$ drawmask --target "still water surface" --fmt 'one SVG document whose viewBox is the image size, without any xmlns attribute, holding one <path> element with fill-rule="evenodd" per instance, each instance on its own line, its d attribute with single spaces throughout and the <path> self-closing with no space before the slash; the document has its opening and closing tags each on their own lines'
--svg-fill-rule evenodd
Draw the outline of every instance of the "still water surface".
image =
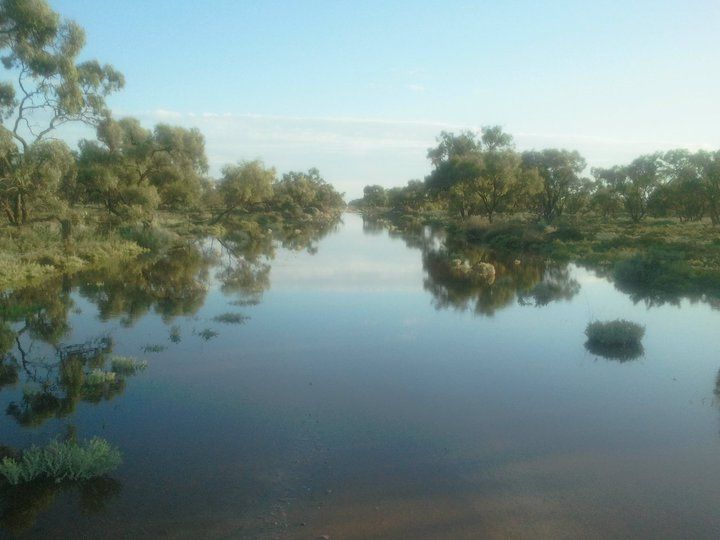
<svg viewBox="0 0 720 540">
<path fill-rule="evenodd" d="M 338 229 L 304 250 L 279 248 L 244 257 L 210 240 L 202 246 L 202 259 L 183 260 L 191 275 L 177 278 L 169 268 L 158 270 L 160 284 L 134 291 L 132 281 L 107 288 L 99 277 L 64 285 L 55 295 L 68 310 L 58 343 L 72 345 L 111 335 L 114 353 L 147 359 L 148 370 L 127 379 L 115 395 L 78 400 L 72 410 L 39 418 L 8 414 L 0 417 L 0 444 L 22 449 L 73 429 L 81 439 L 99 435 L 121 449 L 124 464 L 102 482 L 80 488 L 5 493 L 1 534 L 54 538 L 78 537 L 281 538 L 563 538 L 637 537 L 716 538 L 720 535 L 720 409 L 715 391 L 720 359 L 720 312 L 703 302 L 654 305 L 632 299 L 591 271 L 577 267 L 540 269 L 541 289 L 527 280 L 500 275 L 492 286 L 474 290 L 443 282 L 431 259 L 440 242 L 434 238 L 408 240 L 363 224 L 361 217 L 347 213 Z M 624 363 L 596 356 L 585 350 L 583 332 L 589 320 L 627 318 L 645 325 L 644 356 Z M 19 339 L 28 356 L 52 358 L 57 349 L 26 333 Z M 0 412 L 22 402 L 23 377 L 0 390 Z M 250 317 L 242 324 L 225 324 L 212 319 L 228 311 Z"/>
</svg>

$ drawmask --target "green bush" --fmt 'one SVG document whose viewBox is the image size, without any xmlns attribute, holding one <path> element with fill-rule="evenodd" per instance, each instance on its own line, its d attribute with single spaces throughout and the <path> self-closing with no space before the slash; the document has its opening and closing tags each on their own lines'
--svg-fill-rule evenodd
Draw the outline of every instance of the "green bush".
<svg viewBox="0 0 720 540">
<path fill-rule="evenodd" d="M 29 482 L 39 479 L 44 479 L 57 482 L 70 481 L 80 481 L 104 475 L 113 470 L 121 463 L 121 453 L 102 438 L 94 438 L 83 445 L 73 441 L 54 441 L 44 447 L 38 447 L 34 446 L 23 452 L 19 458 L 5 457 L 0 463 L 0 474 L 12 485 Z"/>
<path fill-rule="evenodd" d="M 598 321 L 594 321 L 588 325 L 585 332 L 589 342 L 601 345 L 608 346 L 626 347 L 640 344 L 645 332 L 645 328 L 639 324 L 622 319 L 604 322 Z"/>
<path fill-rule="evenodd" d="M 585 346 L 591 353 L 608 358 L 624 361 L 635 359 L 643 354 L 643 348 L 641 342 L 646 328 L 636 323 L 621 319 L 605 322 L 595 321 L 589 324 L 584 332 L 588 338 Z"/>
</svg>

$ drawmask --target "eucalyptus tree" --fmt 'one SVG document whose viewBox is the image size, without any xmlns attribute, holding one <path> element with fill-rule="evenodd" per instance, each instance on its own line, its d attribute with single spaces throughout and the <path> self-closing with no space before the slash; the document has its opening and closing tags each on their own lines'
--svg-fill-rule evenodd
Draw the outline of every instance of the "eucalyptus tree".
<svg viewBox="0 0 720 540">
<path fill-rule="evenodd" d="M 554 149 L 546 149 L 541 151 L 527 151 L 522 154 L 522 160 L 524 168 L 529 171 L 534 171 L 539 176 L 541 183 L 540 188 L 533 198 L 533 205 L 544 220 L 551 221 L 562 215 L 573 193 L 583 183 L 580 176 L 587 163 L 577 151 L 573 151 Z"/>
<path fill-rule="evenodd" d="M 458 136 L 444 131 L 438 139 L 438 147 L 428 150 L 428 155 L 435 168 L 426 180 L 427 187 L 433 193 L 447 196 L 451 208 L 459 212 L 462 218 L 474 213 L 484 214 L 491 222 L 497 213 L 507 210 L 528 194 L 537 191 L 536 174 L 532 171 L 523 171 L 521 160 L 514 148 L 512 136 L 506 133 L 498 126 L 487 126 L 482 128 L 480 138 L 470 132 L 463 132 Z"/>
<path fill-rule="evenodd" d="M 142 219 L 149 221 L 158 207 L 170 209 L 185 209 L 197 206 L 201 197 L 203 177 L 208 167 L 202 134 L 196 129 L 188 129 L 160 124 L 152 131 L 143 127 L 137 119 L 127 118 L 117 120 L 107 117 L 97 127 L 97 141 L 83 140 L 80 144 L 79 169 L 78 181 L 87 201 L 100 203 L 112 214 L 124 220 Z"/>
<path fill-rule="evenodd" d="M 620 197 L 626 211 L 633 222 L 637 223 L 644 219 L 648 213 L 652 197 L 661 184 L 663 176 L 662 154 L 656 153 L 638 157 L 628 165 L 611 167 L 606 169 L 600 168 L 593 169 L 593 173 L 597 180 L 614 189 Z"/>
<path fill-rule="evenodd" d="M 60 153 L 32 149 L 37 145 L 43 143 L 54 130 L 69 122 L 80 122 L 95 125 L 108 114 L 104 98 L 123 87 L 124 77 L 110 65 L 102 65 L 96 60 L 77 62 L 78 57 L 85 43 L 85 32 L 75 22 L 63 20 L 44 0 L 0 0 L 0 50 L 3 67 L 8 71 L 10 80 L 0 82 L 0 162 L 0 203 L 10 223 L 20 225 L 27 222 L 33 202 L 38 200 L 37 194 L 54 188 L 53 180 L 43 174 L 48 168 L 56 170 L 65 166 L 65 156 Z M 43 155 L 42 166 L 28 164 L 38 153 Z M 47 165 L 50 158 L 60 158 L 60 164 Z M 15 143 L 14 150 L 7 142 Z"/>
<path fill-rule="evenodd" d="M 261 160 L 242 161 L 235 165 L 226 165 L 222 170 L 222 176 L 217 185 L 217 192 L 221 207 L 214 220 L 214 223 L 233 212 L 239 210 L 249 210 L 253 207 L 267 201 L 273 194 L 273 185 L 276 179 L 276 172 L 274 168 L 266 168 Z"/>
<path fill-rule="evenodd" d="M 707 212 L 713 224 L 716 225 L 720 224 L 720 150 L 712 152 L 700 150 L 692 158 L 700 174 L 701 181 Z"/>
<path fill-rule="evenodd" d="M 342 208 L 345 204 L 342 195 L 335 190 L 333 186 L 325 181 L 317 168 L 311 168 L 306 172 L 292 171 L 284 174 L 281 179 L 273 184 L 273 194 L 272 205 L 286 211 L 293 211 L 310 212 L 314 210 L 328 211 Z"/>
</svg>

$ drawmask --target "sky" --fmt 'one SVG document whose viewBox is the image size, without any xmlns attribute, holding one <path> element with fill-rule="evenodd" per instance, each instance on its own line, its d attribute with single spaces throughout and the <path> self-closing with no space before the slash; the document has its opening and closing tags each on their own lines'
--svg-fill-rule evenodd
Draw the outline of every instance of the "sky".
<svg viewBox="0 0 720 540">
<path fill-rule="evenodd" d="M 641 153 L 678 147 L 720 149 L 720 4 L 719 0 L 555 1 L 508 0 L 484 1 L 356 1 L 122 0 L 49 0 L 53 9 L 84 26 L 88 42 L 81 56 L 112 64 L 126 75 L 126 87 L 108 101 L 116 116 L 137 116 L 148 128 L 160 122 L 198 128 L 203 132 L 212 174 L 217 175 L 223 164 L 259 158 L 282 173 L 314 167 L 350 199 L 361 195 L 364 184 L 395 186 L 430 173 L 426 153 L 442 130 L 455 131 L 499 124 L 514 136 L 518 150 L 553 147 L 578 149 L 592 167 L 628 162 Z M 70 139 L 82 132 L 76 129 L 64 135 Z"/>
</svg>

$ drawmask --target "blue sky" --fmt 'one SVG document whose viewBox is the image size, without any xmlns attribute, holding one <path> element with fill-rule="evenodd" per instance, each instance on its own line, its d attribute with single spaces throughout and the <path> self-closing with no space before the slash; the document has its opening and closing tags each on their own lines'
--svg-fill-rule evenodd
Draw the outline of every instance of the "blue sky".
<svg viewBox="0 0 720 540">
<path fill-rule="evenodd" d="M 111 63 L 126 75 L 126 88 L 109 102 L 116 114 L 138 116 L 148 126 L 161 122 L 200 127 L 207 139 L 207 152 L 215 174 L 223 163 L 259 157 L 282 172 L 315 166 L 350 197 L 358 196 L 365 184 L 399 185 L 429 173 L 425 152 L 439 132 L 499 123 L 515 136 L 518 148 L 562 147 L 580 150 L 591 166 L 625 162 L 644 152 L 675 147 L 720 148 L 720 4 L 717 0 L 655 1 L 517 1 L 278 2 L 132 0 L 112 1 L 49 0 L 54 9 L 81 24 L 88 34 L 84 56 Z"/>
</svg>

